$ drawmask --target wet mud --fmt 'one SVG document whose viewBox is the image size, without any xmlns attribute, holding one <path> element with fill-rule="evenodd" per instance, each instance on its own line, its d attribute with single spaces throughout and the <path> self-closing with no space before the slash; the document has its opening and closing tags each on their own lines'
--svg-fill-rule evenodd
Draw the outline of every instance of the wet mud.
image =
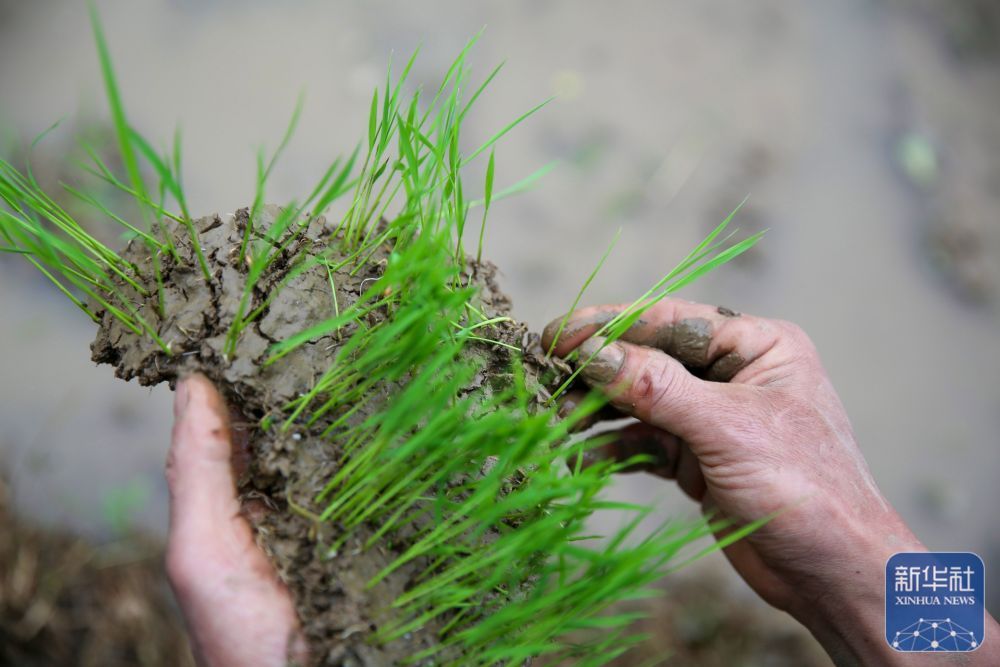
<svg viewBox="0 0 1000 667">
<path fill-rule="evenodd" d="M 243 332 L 231 360 L 224 356 L 227 332 L 243 295 L 247 266 L 239 261 L 239 249 L 248 218 L 247 208 L 228 216 L 211 215 L 194 223 L 213 279 L 206 283 L 195 259 L 192 245 L 183 229 L 170 229 L 182 261 L 163 260 L 163 313 L 159 311 L 151 257 L 146 246 L 135 240 L 122 253 L 146 277 L 147 296 L 134 289 L 129 291 L 143 318 L 153 326 L 170 350 L 169 356 L 150 337 L 140 337 L 108 313 L 103 313 L 100 329 L 92 346 L 93 361 L 114 365 L 116 376 L 148 385 L 174 381 L 185 373 L 199 371 L 215 382 L 235 413 L 234 429 L 250 453 L 239 467 L 240 491 L 259 542 L 291 592 L 310 646 L 311 663 L 327 665 L 395 665 L 434 644 L 447 618 L 442 618 L 385 645 L 372 642 L 373 634 L 392 617 L 392 604 L 428 564 L 417 559 L 398 569 L 369 589 L 368 582 L 408 548 L 405 533 L 381 540 L 371 549 L 363 546 L 379 526 L 367 526 L 355 531 L 335 554 L 328 549 L 340 536 L 337 526 L 316 519 L 322 509 L 313 500 L 338 469 L 342 454 L 335 440 L 319 437 L 328 423 L 323 421 L 283 434 L 258 428 L 265 416 L 282 417 L 285 404 L 311 388 L 317 377 L 329 368 L 339 348 L 356 325 L 301 346 L 272 364 L 264 365 L 269 346 L 334 315 L 330 279 L 322 265 L 295 274 L 293 270 L 303 258 L 330 247 L 334 231 L 322 217 L 312 219 L 296 241 L 280 256 L 255 288 L 253 307 L 271 300 L 259 318 Z M 545 385 L 553 386 L 567 371 L 559 362 L 545 360 L 537 337 L 521 324 L 508 320 L 492 325 L 483 335 L 522 350 L 523 355 L 503 346 L 474 344 L 467 353 L 480 356 L 482 370 L 467 390 L 489 391 L 512 381 L 511 363 L 522 360 L 528 385 L 537 391 L 540 405 L 548 397 Z M 469 261 L 463 280 L 478 287 L 478 308 L 490 318 L 510 315 L 511 301 L 498 287 L 494 265 Z M 333 273 L 341 312 L 359 299 L 365 284 L 380 276 L 391 248 L 383 245 L 356 273 L 347 268 Z M 256 222 L 255 233 L 263 233 L 280 212 L 277 207 L 268 207 Z M 377 386 L 372 390 L 388 401 L 398 386 Z M 362 421 L 373 408 L 369 406 L 353 417 Z M 372 313 L 367 324 L 375 324 L 385 313 Z"/>
<path fill-rule="evenodd" d="M 674 323 L 656 324 L 645 318 L 640 318 L 620 337 L 623 341 L 658 349 L 678 360 L 695 375 L 710 381 L 728 382 L 748 363 L 738 352 L 711 348 L 716 325 L 709 319 L 697 317 L 682 319 Z M 593 342 L 580 342 L 584 337 L 592 335 L 616 316 L 617 310 L 598 310 L 593 313 L 569 320 L 559 336 L 559 349 L 565 351 L 567 343 L 580 346 L 581 358 L 588 358 L 599 350 L 599 345 Z M 608 353 L 594 359 L 584 371 L 586 376 L 596 382 L 606 383 L 615 378 L 625 358 L 617 354 L 619 349 L 611 346 Z M 555 319 L 546 326 L 543 336 L 546 345 L 550 345 L 560 328 L 563 317 Z M 727 319 L 739 318 L 742 314 L 720 305 L 716 313 Z"/>
</svg>

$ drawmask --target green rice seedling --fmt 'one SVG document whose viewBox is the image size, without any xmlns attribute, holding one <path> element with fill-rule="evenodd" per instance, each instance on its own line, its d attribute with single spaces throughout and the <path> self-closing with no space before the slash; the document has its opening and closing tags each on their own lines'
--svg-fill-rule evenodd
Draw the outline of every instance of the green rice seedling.
<svg viewBox="0 0 1000 667">
<path fill-rule="evenodd" d="M 123 178 L 92 153 L 91 172 L 137 200 L 144 219 L 130 222 L 115 214 L 91 192 L 71 191 L 132 236 L 121 252 L 102 245 L 40 188 L 33 178 L 0 161 L 0 251 L 25 257 L 99 325 L 93 359 L 115 365 L 118 376 L 154 385 L 195 369 L 209 376 L 252 425 L 253 462 L 241 490 L 266 497 L 277 511 L 255 519 L 258 536 L 290 590 L 316 659 L 350 655 L 372 664 L 513 665 L 537 656 L 584 665 L 602 665 L 641 639 L 627 629 L 636 616 L 612 611 L 615 603 L 652 594 L 649 586 L 677 563 L 701 555 L 689 546 L 723 527 L 708 521 L 664 522 L 641 536 L 638 525 L 653 512 L 648 506 L 608 501 L 604 495 L 615 473 L 639 461 L 581 463 L 598 440 L 573 437 L 574 426 L 602 405 L 595 395 L 562 418 L 553 401 L 578 374 L 536 347 L 495 286 L 493 266 L 483 260 L 486 219 L 492 204 L 535 183 L 552 165 L 495 192 L 495 143 L 543 107 L 537 105 L 466 154 L 461 136 L 463 122 L 501 68 L 495 68 L 480 86 L 470 87 L 466 58 L 477 38 L 470 39 L 431 96 L 403 93 L 416 53 L 372 95 L 365 137 L 348 157 L 336 159 L 303 198 L 280 207 L 265 205 L 266 184 L 297 123 L 302 100 L 272 158 L 258 154 L 258 176 L 252 205 L 232 215 L 190 216 L 182 187 L 180 133 L 169 152 L 159 153 L 129 123 L 106 42 L 95 14 L 94 33 L 125 173 Z M 727 246 L 729 217 L 668 274 L 600 332 L 615 341 L 653 303 L 748 249 L 760 236 Z M 463 184 L 464 167 L 488 154 L 482 198 L 470 199 Z M 611 511 L 623 517 L 621 527 L 599 537 L 587 527 L 594 513 Z M 463 237 L 471 209 L 482 206 L 475 257 L 466 254 Z M 728 534 L 722 546 L 754 529 L 748 525 Z M 336 220 L 324 217 L 336 201 L 344 211 Z"/>
<path fill-rule="evenodd" d="M 582 285 L 570 308 L 564 316 L 557 330 L 549 347 L 546 351 L 546 356 L 550 358 L 569 320 L 569 319 L 579 304 L 586 290 L 590 285 L 610 255 L 616 245 L 621 233 L 620 227 L 614 238 L 608 247 L 595 268 L 589 275 Z"/>
</svg>

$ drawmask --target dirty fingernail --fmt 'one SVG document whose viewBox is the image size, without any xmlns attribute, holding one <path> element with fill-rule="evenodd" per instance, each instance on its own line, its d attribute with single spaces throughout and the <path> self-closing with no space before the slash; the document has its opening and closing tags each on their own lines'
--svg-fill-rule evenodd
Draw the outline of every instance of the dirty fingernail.
<svg viewBox="0 0 1000 667">
<path fill-rule="evenodd" d="M 590 360 L 581 370 L 582 377 L 589 382 L 599 384 L 605 384 L 610 382 L 617 376 L 623 365 L 625 358 L 625 352 L 622 346 L 614 341 L 601 349 L 605 342 L 605 338 L 594 336 L 583 342 L 578 349 L 580 354 L 580 363 L 585 363 Z"/>
<path fill-rule="evenodd" d="M 560 327 L 562 322 L 566 316 L 566 313 L 550 321 L 544 328 L 542 334 L 542 340 L 543 346 L 551 344 L 552 341 Z"/>
<path fill-rule="evenodd" d="M 557 415 L 561 419 L 565 419 L 571 415 L 576 409 L 579 404 L 576 396 L 571 394 L 567 394 L 558 401 Z"/>
</svg>

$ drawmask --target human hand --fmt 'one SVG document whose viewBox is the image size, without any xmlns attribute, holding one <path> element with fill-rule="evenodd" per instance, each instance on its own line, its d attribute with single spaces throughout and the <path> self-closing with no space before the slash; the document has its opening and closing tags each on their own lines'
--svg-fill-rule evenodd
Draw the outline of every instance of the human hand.
<svg viewBox="0 0 1000 667">
<path fill-rule="evenodd" d="M 856 443 L 848 418 L 809 338 L 795 324 L 737 314 L 730 310 L 668 298 L 651 307 L 618 343 L 592 335 L 627 306 L 598 306 L 573 313 L 554 349 L 560 357 L 579 347 L 581 363 L 597 353 L 580 374 L 587 383 L 606 393 L 619 416 L 631 415 L 641 421 L 617 431 L 602 453 L 622 460 L 644 453 L 655 459 L 648 469 L 673 480 L 713 518 L 724 519 L 737 526 L 773 517 L 749 536 L 725 548 L 725 555 L 750 586 L 771 604 L 792 614 L 810 629 L 839 664 L 892 664 L 902 655 L 891 650 L 883 639 L 884 563 L 895 552 L 925 550 L 879 491 Z M 548 350 L 561 322 L 561 317 L 545 328 L 541 344 Z"/>
<path fill-rule="evenodd" d="M 178 381 L 174 404 L 175 423 L 165 471 L 170 491 L 170 523 L 166 559 L 168 576 L 185 618 L 197 664 L 207 667 L 279 666 L 304 659 L 305 647 L 290 595 L 256 542 L 250 525 L 241 513 L 231 462 L 232 448 L 228 411 L 220 394 L 204 375 L 192 375 Z"/>
</svg>

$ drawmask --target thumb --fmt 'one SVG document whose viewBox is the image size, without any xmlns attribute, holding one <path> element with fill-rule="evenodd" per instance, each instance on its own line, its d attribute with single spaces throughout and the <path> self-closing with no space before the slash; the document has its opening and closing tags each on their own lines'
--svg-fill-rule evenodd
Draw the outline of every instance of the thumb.
<svg viewBox="0 0 1000 667">
<path fill-rule="evenodd" d="M 582 343 L 579 348 L 581 363 L 587 363 L 581 370 L 581 377 L 590 385 L 604 392 L 615 407 L 633 417 L 683 438 L 694 447 L 719 418 L 730 411 L 725 409 L 732 386 L 704 381 L 692 375 L 680 362 L 659 350 L 639 345 L 618 341 L 608 343 L 603 337 L 593 336 Z"/>
<path fill-rule="evenodd" d="M 187 538 L 200 542 L 218 535 L 219 528 L 239 514 L 240 507 L 236 495 L 231 462 L 231 445 L 228 412 L 223 398 L 207 378 L 198 373 L 179 380 L 174 405 L 175 422 L 166 467 L 166 475 L 170 493 L 171 535 L 183 534 Z"/>
</svg>

